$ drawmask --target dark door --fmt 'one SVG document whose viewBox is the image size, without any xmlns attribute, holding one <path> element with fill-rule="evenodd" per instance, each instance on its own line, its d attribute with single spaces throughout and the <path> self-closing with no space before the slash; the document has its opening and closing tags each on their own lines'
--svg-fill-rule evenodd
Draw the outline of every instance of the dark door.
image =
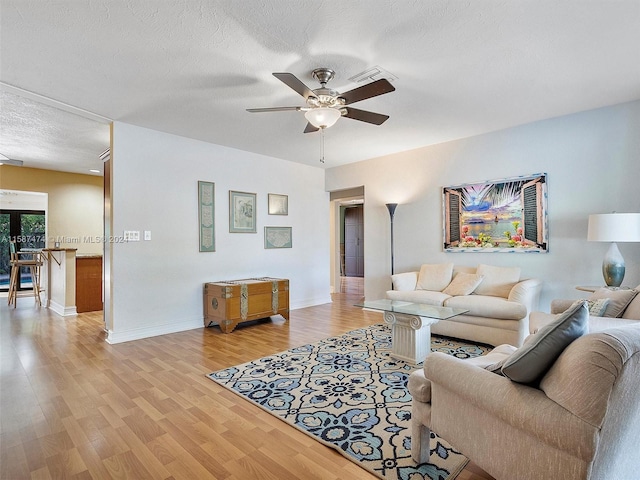
<svg viewBox="0 0 640 480">
<path fill-rule="evenodd" d="M 0 210 L 0 290 L 8 291 L 10 268 L 10 256 L 9 243 L 10 239 L 15 239 L 17 251 L 24 248 L 45 248 L 45 211 L 39 211 L 7 210 Z M 18 289 L 27 289 L 32 288 L 31 281 L 31 276 L 28 267 L 24 267 L 18 277 Z"/>
<path fill-rule="evenodd" d="M 363 208 L 362 204 L 357 206 L 351 207 L 345 209 L 344 225 L 345 241 L 345 276 L 358 277 L 364 277 L 364 241 Z"/>
</svg>

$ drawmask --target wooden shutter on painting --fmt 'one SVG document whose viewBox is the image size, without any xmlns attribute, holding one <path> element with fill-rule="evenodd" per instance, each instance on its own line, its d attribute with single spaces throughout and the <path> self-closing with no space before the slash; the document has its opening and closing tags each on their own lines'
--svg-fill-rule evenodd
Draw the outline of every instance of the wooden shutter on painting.
<svg viewBox="0 0 640 480">
<path fill-rule="evenodd" d="M 541 176 L 523 185 L 521 192 L 521 197 L 523 209 L 523 238 L 546 249 L 544 242 L 543 206 L 543 196 L 544 176 Z"/>
<path fill-rule="evenodd" d="M 447 248 L 460 242 L 461 238 L 461 227 L 460 223 L 461 209 L 461 196 L 458 191 L 448 189 L 444 191 L 445 211 L 445 238 L 444 247 Z"/>
</svg>

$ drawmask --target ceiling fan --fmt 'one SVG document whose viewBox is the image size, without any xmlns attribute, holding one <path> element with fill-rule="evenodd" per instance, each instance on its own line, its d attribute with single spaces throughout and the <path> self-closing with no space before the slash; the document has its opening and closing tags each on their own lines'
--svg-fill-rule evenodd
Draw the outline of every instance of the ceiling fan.
<svg viewBox="0 0 640 480">
<path fill-rule="evenodd" d="M 21 160 L 11 159 L 3 154 L 1 152 L 0 155 L 0 165 L 4 165 L 23 166 L 24 162 Z"/>
<path fill-rule="evenodd" d="M 309 89 L 304 83 L 291 73 L 273 73 L 274 76 L 305 98 L 307 106 L 303 107 L 298 106 L 286 107 L 256 108 L 246 110 L 252 113 L 286 111 L 292 110 L 305 112 L 305 117 L 309 121 L 303 133 L 315 132 L 320 129 L 328 128 L 335 124 L 341 116 L 377 125 L 384 123 L 390 116 L 353 108 L 348 106 L 357 102 L 394 91 L 395 89 L 387 79 L 380 79 L 360 87 L 341 93 L 326 87 L 327 83 L 334 77 L 335 72 L 328 68 L 319 68 L 312 71 L 312 75 L 322 86 L 314 90 Z"/>
</svg>

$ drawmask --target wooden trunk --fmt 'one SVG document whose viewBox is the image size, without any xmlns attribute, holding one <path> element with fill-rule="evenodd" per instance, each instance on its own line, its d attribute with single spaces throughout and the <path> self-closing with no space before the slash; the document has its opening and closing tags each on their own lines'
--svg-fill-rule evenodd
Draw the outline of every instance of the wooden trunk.
<svg viewBox="0 0 640 480">
<path fill-rule="evenodd" d="M 231 333 L 239 323 L 269 317 L 273 315 L 282 315 L 288 322 L 289 316 L 289 280 L 265 277 L 236 280 L 204 283 L 204 326 L 210 326 L 214 324 L 219 325 L 223 333 Z"/>
</svg>

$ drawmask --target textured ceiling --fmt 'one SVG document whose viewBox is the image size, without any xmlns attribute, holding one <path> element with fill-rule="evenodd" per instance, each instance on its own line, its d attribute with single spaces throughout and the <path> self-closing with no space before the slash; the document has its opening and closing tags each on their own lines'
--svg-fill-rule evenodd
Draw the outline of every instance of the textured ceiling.
<svg viewBox="0 0 640 480">
<path fill-rule="evenodd" d="M 191 0 L 0 0 L 0 80 L 3 85 L 0 152 L 27 165 L 86 173 L 109 143 L 105 118 L 320 167 L 329 167 L 585 110 L 640 99 L 640 1 L 632 0 L 413 1 L 409 0 L 320 1 L 316 0 L 203 1 Z M 270 73 L 291 71 L 313 89 L 319 86 L 309 74 L 316 67 L 330 67 L 337 73 L 329 85 L 341 92 L 357 86 L 348 78 L 376 65 L 395 75 L 395 92 L 357 103 L 354 107 L 391 115 L 381 127 L 343 118 L 325 133 L 325 164 L 320 164 L 320 134 L 302 134 L 306 122 L 301 112 L 247 114 L 246 107 L 303 106 L 304 100 Z M 54 100 L 43 106 L 23 90 Z M 58 115 L 60 104 L 78 108 L 63 109 Z"/>
<path fill-rule="evenodd" d="M 0 152 L 9 159 L 22 160 L 25 166 L 34 168 L 53 169 L 88 174 L 90 169 L 102 171 L 102 162 L 99 157 L 104 150 L 109 147 L 110 133 L 108 124 L 75 113 L 75 109 L 55 107 L 30 98 L 5 91 L 0 91 L 0 124 L 1 128 L 0 145 Z"/>
</svg>

